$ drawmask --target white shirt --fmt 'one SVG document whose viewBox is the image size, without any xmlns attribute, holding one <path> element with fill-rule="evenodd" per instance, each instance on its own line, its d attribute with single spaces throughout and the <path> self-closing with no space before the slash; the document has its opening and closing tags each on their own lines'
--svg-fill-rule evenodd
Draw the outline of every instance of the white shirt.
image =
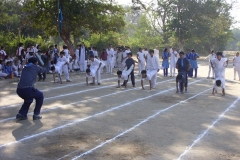
<svg viewBox="0 0 240 160">
<path fill-rule="evenodd" d="M 67 63 L 68 63 L 68 61 L 66 57 L 64 55 L 63 57 L 59 57 L 57 61 L 60 62 L 65 62 L 64 65 Z"/>
<path fill-rule="evenodd" d="M 0 54 L 6 56 L 7 55 L 5 51 L 4 50 L 0 50 Z"/>
<path fill-rule="evenodd" d="M 147 63 L 146 68 L 149 70 L 156 70 L 160 69 L 160 64 L 158 58 L 155 56 L 151 57 L 151 56 L 149 53 L 147 56 Z"/>
<path fill-rule="evenodd" d="M 114 52 L 110 49 L 108 49 L 106 50 L 107 54 L 107 59 L 112 59 L 113 53 Z"/>
<path fill-rule="evenodd" d="M 154 49 L 154 55 L 158 57 L 159 59 L 159 50 L 158 49 Z"/>
<path fill-rule="evenodd" d="M 20 56 L 21 54 L 21 50 L 22 52 L 23 47 L 19 47 L 17 50 L 17 54 L 15 55 Z"/>
<path fill-rule="evenodd" d="M 240 64 L 240 56 L 237 57 L 236 55 L 234 58 L 234 62 L 235 66 L 236 64 Z"/>
<path fill-rule="evenodd" d="M 205 58 L 209 60 L 210 63 L 211 61 L 211 60 L 216 58 L 216 54 L 214 53 L 215 54 L 210 54 Z"/>
<path fill-rule="evenodd" d="M 225 80 L 222 78 L 215 78 L 214 86 L 215 90 L 218 90 L 218 88 L 226 89 L 225 88 Z M 219 87 L 216 85 L 216 81 L 219 80 L 221 81 L 221 86 Z"/>
<path fill-rule="evenodd" d="M 170 61 L 171 66 L 172 65 L 176 65 L 177 59 L 177 55 L 178 55 L 177 51 L 172 52 L 169 54 L 171 54 Z"/>
<path fill-rule="evenodd" d="M 66 62 L 62 59 L 64 59 L 63 57 L 59 62 L 58 60 L 55 66 L 55 71 L 56 73 L 60 73 L 62 70 L 62 66 L 65 65 Z M 60 56 L 60 58 L 61 58 L 61 57 Z"/>
<path fill-rule="evenodd" d="M 145 61 L 144 54 L 143 52 L 137 52 L 138 57 L 141 62 L 144 62 Z"/>
<path fill-rule="evenodd" d="M 94 61 L 91 61 L 90 59 L 89 64 L 92 66 L 99 66 L 102 62 L 99 60 L 95 58 L 94 57 Z"/>
<path fill-rule="evenodd" d="M 98 53 L 95 49 L 95 51 L 93 51 L 94 56 L 97 57 L 98 57 Z"/>
<path fill-rule="evenodd" d="M 227 64 L 228 63 L 226 63 L 228 59 L 226 58 L 222 58 L 219 60 L 216 58 L 215 58 L 211 60 L 212 63 L 214 68 L 225 68 Z"/>
</svg>

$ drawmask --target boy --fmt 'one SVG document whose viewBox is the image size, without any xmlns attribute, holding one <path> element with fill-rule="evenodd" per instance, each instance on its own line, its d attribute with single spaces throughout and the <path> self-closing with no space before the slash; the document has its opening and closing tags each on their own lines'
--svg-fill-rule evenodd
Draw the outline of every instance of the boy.
<svg viewBox="0 0 240 160">
<path fill-rule="evenodd" d="M 114 55 L 113 57 L 113 51 L 111 47 L 110 49 L 110 45 L 106 51 L 107 53 L 107 73 L 111 73 L 110 74 L 112 73 L 113 63 L 113 59 Z"/>
<path fill-rule="evenodd" d="M 194 51 L 196 50 L 192 50 L 192 68 L 195 74 L 194 77 L 197 78 L 197 73 L 198 67 L 197 58 L 199 58 L 199 55 Z"/>
<path fill-rule="evenodd" d="M 176 68 L 178 69 L 178 75 L 180 75 L 184 78 L 185 78 L 184 88 L 185 86 L 185 92 L 187 92 L 188 78 L 187 74 L 190 68 L 190 64 L 187 58 L 184 58 L 184 52 L 181 51 L 179 54 L 180 58 L 178 60 L 176 64 Z M 181 79 L 180 76 L 178 77 L 179 79 L 176 78 L 176 82 Z M 178 84 L 175 85 L 178 86 Z M 183 90 L 183 87 L 182 88 Z M 178 90 L 177 91 L 178 93 Z"/>
<path fill-rule="evenodd" d="M 61 53 L 60 51 L 60 56 L 57 61 L 57 64 L 59 62 L 63 63 L 61 72 L 60 73 L 61 76 L 63 70 L 64 73 L 66 78 L 66 82 L 71 82 L 71 80 L 69 78 L 68 66 L 68 62 L 69 62 L 67 58 L 63 55 L 66 53 L 62 51 Z"/>
<path fill-rule="evenodd" d="M 187 89 L 185 84 L 186 82 L 186 72 L 182 72 L 178 73 L 178 74 L 176 78 L 176 93 L 179 93 L 179 88 L 180 90 L 180 91 L 183 95 L 184 91 L 184 86 L 186 91 Z"/>
<path fill-rule="evenodd" d="M 209 80 L 210 76 L 212 70 L 212 75 L 211 79 L 214 79 L 215 75 L 214 76 L 214 71 L 211 65 L 211 60 L 215 58 L 216 58 L 216 53 L 215 55 L 214 50 L 210 51 L 212 52 L 204 59 L 208 59 L 209 63 L 209 68 L 207 80 L 208 78 Z"/>
<path fill-rule="evenodd" d="M 240 59 L 239 52 L 237 52 L 236 55 L 233 60 L 234 72 L 234 80 L 236 80 L 236 71 L 238 74 L 239 80 L 240 82 Z"/>
<path fill-rule="evenodd" d="M 158 73 L 160 69 L 160 65 L 159 60 L 157 56 L 154 56 L 154 50 L 150 50 L 148 55 L 147 56 L 147 66 L 146 64 L 147 71 L 143 70 L 141 71 L 142 77 L 141 83 L 142 87 L 143 91 L 144 90 L 143 83 L 143 79 L 146 78 L 149 80 L 150 88 L 150 90 L 154 88 L 156 88 L 157 74 Z"/>
<path fill-rule="evenodd" d="M 221 87 L 222 89 L 222 96 L 225 96 L 225 85 L 224 80 L 220 78 L 216 78 L 216 81 L 215 81 L 212 93 L 214 96 L 216 92 L 217 93 L 218 88 Z"/>
<path fill-rule="evenodd" d="M 174 47 L 172 52 L 170 52 L 170 77 L 174 77 L 175 75 L 175 71 L 177 59 L 178 52 L 176 51 L 176 47 L 175 49 Z"/>
<path fill-rule="evenodd" d="M 222 58 L 223 53 L 221 52 L 217 52 L 217 58 L 211 60 L 211 64 L 213 69 L 215 73 L 215 81 L 220 80 L 221 80 L 222 87 L 224 90 L 223 97 L 225 94 L 225 68 L 227 67 L 228 63 L 228 59 L 226 58 Z"/>
<path fill-rule="evenodd" d="M 123 71 L 117 71 L 118 79 L 118 86 L 115 88 L 120 88 L 120 80 L 121 78 L 124 79 L 124 82 L 122 86 L 125 86 L 125 89 L 127 87 L 127 83 L 129 74 L 133 71 L 134 65 L 132 64 L 127 70 L 127 67 L 125 67 Z"/>
<path fill-rule="evenodd" d="M 97 81 L 98 85 L 101 85 L 100 82 L 101 77 L 100 70 L 104 65 L 103 66 L 102 62 L 95 58 L 94 59 L 94 55 L 90 55 L 90 59 L 89 63 L 90 65 L 90 69 L 87 69 L 86 72 L 87 73 L 86 78 L 86 82 L 88 86 L 88 77 L 91 76 L 92 76 L 93 80 L 93 83 L 90 84 L 95 85 L 95 78 L 97 75 Z"/>
<path fill-rule="evenodd" d="M 118 49 L 117 58 L 117 66 L 118 70 L 121 70 L 122 68 L 122 48 L 120 48 Z"/>
<path fill-rule="evenodd" d="M 141 75 L 141 71 L 145 69 L 145 59 L 143 51 L 142 53 L 142 48 L 139 48 L 139 52 L 137 52 L 138 66 L 139 74 L 138 72 L 139 77 Z"/>
<path fill-rule="evenodd" d="M 125 62 L 125 66 L 124 69 L 126 66 L 128 71 L 132 66 L 133 64 L 133 68 L 131 72 L 128 76 L 128 78 L 130 74 L 131 76 L 132 86 L 135 87 L 135 78 L 134 74 L 135 62 L 132 58 L 132 53 L 131 52 L 127 54 L 127 58 Z M 124 84 L 121 86 L 126 86 L 125 81 Z"/>
</svg>

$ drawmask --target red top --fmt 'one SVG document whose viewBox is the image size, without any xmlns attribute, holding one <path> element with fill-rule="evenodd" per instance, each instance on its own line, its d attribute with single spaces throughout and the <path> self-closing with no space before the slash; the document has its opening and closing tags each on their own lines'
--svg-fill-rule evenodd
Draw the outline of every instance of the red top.
<svg viewBox="0 0 240 160">
<path fill-rule="evenodd" d="M 105 61 L 107 60 L 107 52 L 105 51 L 103 51 L 100 58 Z"/>
</svg>

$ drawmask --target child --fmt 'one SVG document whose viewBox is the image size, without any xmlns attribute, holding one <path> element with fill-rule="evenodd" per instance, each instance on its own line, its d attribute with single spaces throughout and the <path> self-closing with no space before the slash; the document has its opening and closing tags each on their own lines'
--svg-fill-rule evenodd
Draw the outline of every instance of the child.
<svg viewBox="0 0 240 160">
<path fill-rule="evenodd" d="M 62 61 L 64 62 L 61 61 L 58 61 L 55 66 L 53 65 L 51 66 L 51 70 L 53 74 L 54 84 L 55 82 L 55 73 L 59 74 L 58 75 L 58 79 L 57 83 L 61 82 L 59 83 L 63 84 L 62 83 L 61 77 L 62 71 L 63 64 L 64 66 L 66 62 Z"/>
<path fill-rule="evenodd" d="M 20 64 L 19 66 L 18 61 L 15 60 L 13 66 L 12 64 L 12 68 L 13 70 L 14 76 L 19 77 L 20 77 L 19 70 L 20 72 Z"/>
<path fill-rule="evenodd" d="M 238 74 L 239 80 L 240 82 L 240 59 L 239 52 L 237 52 L 236 55 L 233 60 L 234 72 L 234 80 L 236 80 L 236 71 Z"/>
<path fill-rule="evenodd" d="M 127 58 L 125 62 L 125 66 L 124 69 L 126 66 L 128 71 L 130 69 L 132 65 L 134 66 L 131 72 L 128 76 L 131 75 L 132 86 L 135 87 L 135 78 L 134 74 L 135 62 L 132 58 L 132 53 L 131 52 L 127 54 Z M 124 86 L 126 86 L 126 84 L 121 85 Z"/>
<path fill-rule="evenodd" d="M 62 51 L 61 53 L 60 51 L 60 56 L 57 61 L 57 64 L 59 62 L 60 64 L 60 61 L 62 65 L 63 63 L 62 68 L 60 74 L 61 76 L 63 70 L 64 73 L 66 78 L 66 82 L 71 82 L 71 80 L 69 78 L 68 66 L 68 62 L 69 62 L 67 58 L 63 55 L 66 53 Z"/>
<path fill-rule="evenodd" d="M 119 71 L 117 72 L 118 78 L 118 86 L 115 88 L 120 88 L 120 80 L 121 78 L 124 79 L 124 83 L 123 83 L 126 89 L 127 86 L 127 82 L 129 74 L 133 71 L 134 65 L 132 64 L 127 70 L 127 67 L 125 67 L 123 71 Z"/>
<path fill-rule="evenodd" d="M 8 76 L 6 77 L 11 78 L 11 76 L 13 72 L 12 66 L 12 62 L 10 61 L 9 60 L 6 64 L 5 68 L 5 72 L 6 72 Z"/>
<path fill-rule="evenodd" d="M 168 52 L 168 50 L 169 49 L 165 48 L 162 56 L 163 62 L 162 60 L 162 65 L 164 69 L 164 76 L 166 76 L 167 78 L 168 74 L 169 62 L 169 58 L 170 56 Z"/>
<path fill-rule="evenodd" d="M 190 63 L 187 58 L 184 57 L 184 52 L 180 52 L 179 55 L 180 56 L 176 64 L 176 68 L 178 69 L 178 75 L 181 75 L 184 79 L 185 78 L 184 82 L 185 92 L 187 92 L 188 79 L 187 72 L 189 71 L 190 67 Z M 178 79 L 179 80 L 182 78 L 179 76 Z M 183 88 L 182 86 L 182 90 L 183 92 Z M 177 82 L 177 77 L 176 80 Z M 178 86 L 177 83 L 176 85 Z"/>
<path fill-rule="evenodd" d="M 195 73 L 195 76 L 193 77 L 197 78 L 197 73 L 198 67 L 197 58 L 199 58 L 199 55 L 194 51 L 196 50 L 192 50 L 192 68 Z"/>
<path fill-rule="evenodd" d="M 122 49 L 120 48 L 118 49 L 117 58 L 117 66 L 118 70 L 121 70 L 122 68 Z"/>
<path fill-rule="evenodd" d="M 99 59 L 94 58 L 94 55 L 90 55 L 90 62 L 89 60 L 90 68 L 90 72 L 89 74 L 89 70 L 86 70 L 87 75 L 86 76 L 86 81 L 88 86 L 88 77 L 91 76 L 93 77 L 93 83 L 90 84 L 95 85 L 95 78 L 97 75 L 97 82 L 99 86 L 100 84 L 100 80 L 101 76 L 100 73 L 100 69 L 104 66 L 101 61 L 97 60 Z"/>
<path fill-rule="evenodd" d="M 107 53 L 107 73 L 111 73 L 110 74 L 112 73 L 113 64 L 113 60 L 114 54 L 113 56 L 113 51 L 110 47 L 110 45 L 106 51 Z"/>
<path fill-rule="evenodd" d="M 216 92 L 217 93 L 218 88 L 221 87 L 222 89 L 222 96 L 225 96 L 225 84 L 224 80 L 220 78 L 216 78 L 215 81 L 212 93 L 214 96 Z"/>
<path fill-rule="evenodd" d="M 154 88 L 156 88 L 157 74 L 159 72 L 160 68 L 159 60 L 157 56 L 154 56 L 154 50 L 150 50 L 148 55 L 147 56 L 147 66 L 146 64 L 147 72 L 146 70 L 142 70 L 141 72 L 142 76 L 141 85 L 142 85 L 142 89 L 144 89 L 143 84 L 143 79 L 146 78 L 149 80 L 150 86 L 150 90 Z"/>
<path fill-rule="evenodd" d="M 145 69 L 145 59 L 143 51 L 142 53 L 142 48 L 139 48 L 139 52 L 137 52 L 138 65 L 138 69 L 139 71 L 138 75 L 141 75 L 141 71 Z"/>
<path fill-rule="evenodd" d="M 176 93 L 179 93 L 179 88 L 180 90 L 180 91 L 183 95 L 184 91 L 184 87 L 185 87 L 185 91 L 187 91 L 187 88 L 185 84 L 186 82 L 186 73 L 184 72 L 179 72 L 176 78 Z"/>
<path fill-rule="evenodd" d="M 210 76 L 212 70 L 212 75 L 211 79 L 214 79 L 215 75 L 214 76 L 214 71 L 211 65 L 211 60 L 215 58 L 216 58 L 216 53 L 215 55 L 214 50 L 210 51 L 212 52 L 204 59 L 208 59 L 209 63 L 209 68 L 207 80 L 208 78 L 209 80 Z"/>
<path fill-rule="evenodd" d="M 8 78 L 6 77 L 9 75 L 3 72 L 4 65 L 1 64 L 3 64 L 3 60 L 0 60 L 0 77 Z"/>
<path fill-rule="evenodd" d="M 101 62 L 105 65 L 107 71 L 107 54 L 106 49 L 103 49 L 102 53 L 100 57 Z M 102 67 L 101 72 L 102 74 L 103 72 L 103 68 L 105 67 Z"/>
<path fill-rule="evenodd" d="M 228 59 L 226 58 L 222 58 L 222 52 L 217 52 L 217 58 L 211 60 L 211 64 L 213 69 L 214 69 L 215 75 L 215 81 L 220 80 L 222 85 L 222 89 L 224 89 L 223 97 L 225 94 L 225 68 L 227 67 L 228 63 Z"/>
</svg>

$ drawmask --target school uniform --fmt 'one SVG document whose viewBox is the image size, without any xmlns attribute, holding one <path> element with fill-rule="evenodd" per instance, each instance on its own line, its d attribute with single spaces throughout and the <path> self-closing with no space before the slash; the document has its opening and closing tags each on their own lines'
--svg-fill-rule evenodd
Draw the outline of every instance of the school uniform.
<svg viewBox="0 0 240 160">
<path fill-rule="evenodd" d="M 176 77 L 176 83 L 179 83 L 179 87 L 178 85 L 180 92 L 183 92 L 183 86 L 184 88 L 183 84 L 187 84 L 187 75 L 185 71 L 182 72 L 178 72 L 178 75 L 181 75 L 182 79 L 180 80 L 179 81 Z M 186 88 L 186 85 L 185 86 Z"/>
<path fill-rule="evenodd" d="M 146 67 L 147 71 L 147 79 L 151 81 L 152 87 L 152 88 L 156 88 L 157 76 L 158 70 L 162 69 L 161 68 L 160 66 L 159 59 L 158 60 L 157 56 L 150 57 L 152 56 L 149 53 L 147 56 L 147 63 Z"/>
<path fill-rule="evenodd" d="M 123 52 L 118 52 L 117 55 L 117 64 L 118 70 L 122 70 L 122 56 Z"/>
<path fill-rule="evenodd" d="M 216 54 L 215 53 L 211 54 L 210 54 L 205 58 L 208 59 L 209 63 L 209 66 L 208 77 L 209 78 L 212 71 L 212 78 L 216 77 L 215 76 L 214 71 L 211 64 L 211 60 L 216 58 Z"/>
<path fill-rule="evenodd" d="M 187 58 L 190 64 L 190 68 L 188 72 L 188 76 L 191 77 L 193 77 L 193 73 L 192 64 L 192 52 L 190 52 L 186 54 L 186 58 Z"/>
<path fill-rule="evenodd" d="M 68 67 L 67 63 L 68 65 L 68 60 L 64 55 L 63 57 L 59 57 L 58 60 L 58 62 L 62 62 L 64 65 L 62 67 L 62 71 L 64 72 L 66 80 L 69 81 L 70 81 L 69 76 Z M 63 72 L 60 72 L 60 76 L 62 73 Z"/>
<path fill-rule="evenodd" d="M 123 59 L 122 64 L 122 68 L 124 68 L 126 64 L 126 60 L 128 59 L 127 56 L 127 54 L 131 52 L 130 50 L 125 50 L 122 55 L 123 58 L 122 61 Z"/>
<path fill-rule="evenodd" d="M 91 73 L 90 73 L 92 77 L 97 77 L 97 83 L 102 83 L 100 82 L 101 80 L 101 67 L 102 69 L 105 65 L 99 60 L 95 58 L 94 59 L 92 62 L 91 60 L 89 61 L 90 67 L 90 69 Z M 101 65 L 99 69 L 99 67 L 100 63 Z"/>
<path fill-rule="evenodd" d="M 135 66 L 135 61 L 131 58 L 127 58 L 125 63 L 126 63 L 127 70 L 133 66 L 131 65 Z M 133 87 L 135 87 L 135 79 L 134 72 L 134 68 L 133 68 L 130 74 L 131 75 L 131 79 Z M 129 78 L 129 75 L 128 76 Z"/>
<path fill-rule="evenodd" d="M 0 55 L 2 58 L 4 60 L 7 54 L 6 53 L 4 50 L 0 50 Z"/>
<path fill-rule="evenodd" d="M 85 72 L 87 68 L 87 53 L 88 51 L 86 47 L 84 46 L 79 48 L 79 53 L 78 58 L 79 56 L 78 62 L 80 67 L 80 71 Z"/>
<path fill-rule="evenodd" d="M 106 65 L 107 69 L 107 73 L 112 73 L 113 63 L 113 51 L 110 49 L 108 49 L 106 50 L 107 54 L 107 67 Z"/>
<path fill-rule="evenodd" d="M 188 67 L 190 64 L 190 63 L 187 58 L 178 58 L 176 65 L 178 66 L 178 74 L 180 74 L 184 76 L 185 78 L 185 87 L 189 86 L 188 85 Z"/>
<path fill-rule="evenodd" d="M 158 59 L 158 61 L 160 56 L 159 53 L 160 53 L 158 49 L 154 49 L 154 57 L 155 55 Z"/>
<path fill-rule="evenodd" d="M 113 63 L 112 68 L 117 67 L 117 59 L 116 61 L 117 57 L 117 50 L 113 50 L 112 65 Z"/>
<path fill-rule="evenodd" d="M 145 69 L 145 60 L 144 53 L 142 52 L 137 52 L 138 58 L 138 68 L 139 72 L 138 75 L 141 75 L 141 71 Z"/>
<path fill-rule="evenodd" d="M 0 77 L 4 77 L 8 76 L 8 74 L 3 72 L 3 65 L 0 64 Z M 5 70 L 5 69 L 4 68 L 4 70 Z"/>
<path fill-rule="evenodd" d="M 238 73 L 239 81 L 240 79 L 240 56 L 235 56 L 234 59 L 234 64 L 233 62 L 234 66 L 234 79 L 236 79 L 236 73 Z"/>
<path fill-rule="evenodd" d="M 192 54 L 192 58 L 191 56 L 192 60 L 192 68 L 195 73 L 195 77 L 194 75 L 195 79 L 197 76 L 198 65 L 197 58 L 200 56 L 195 52 L 193 53 Z"/>
<path fill-rule="evenodd" d="M 100 58 L 102 63 L 103 63 L 107 70 L 107 52 L 105 51 L 103 51 Z M 101 68 L 101 73 L 103 73 L 103 69 L 104 67 Z"/>
<path fill-rule="evenodd" d="M 20 76 L 19 75 L 18 71 L 19 69 L 19 65 L 17 65 L 13 64 L 12 67 L 15 78 L 16 77 Z"/>
<path fill-rule="evenodd" d="M 131 73 L 133 71 L 134 65 L 132 65 L 128 68 L 126 67 L 123 69 L 121 77 L 118 77 L 118 80 L 122 79 L 121 78 L 125 80 L 123 81 L 127 81 L 128 79 L 128 77 Z"/>
<path fill-rule="evenodd" d="M 177 51 L 174 51 L 170 53 L 170 76 L 175 76 L 175 71 L 177 59 L 177 55 L 178 55 Z"/>
<path fill-rule="evenodd" d="M 211 60 L 214 70 L 215 74 L 215 82 L 217 79 L 221 79 L 222 83 L 225 89 L 225 68 L 227 64 L 226 61 L 227 63 L 227 58 L 222 58 L 219 60 L 216 58 Z"/>
<path fill-rule="evenodd" d="M 169 53 L 168 52 L 164 52 L 162 56 L 163 61 L 162 62 L 162 66 L 164 69 L 164 76 L 168 76 L 169 61 Z"/>
</svg>

